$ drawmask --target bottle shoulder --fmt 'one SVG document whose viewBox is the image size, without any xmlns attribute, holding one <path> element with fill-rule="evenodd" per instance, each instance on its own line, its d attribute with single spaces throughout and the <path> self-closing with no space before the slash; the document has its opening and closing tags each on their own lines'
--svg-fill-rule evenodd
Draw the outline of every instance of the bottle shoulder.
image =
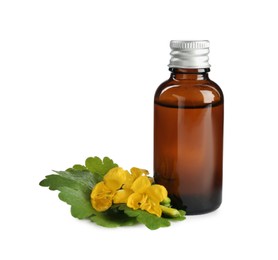
<svg viewBox="0 0 278 260">
<path fill-rule="evenodd" d="M 155 95 L 155 103 L 162 105 L 178 107 L 202 107 L 208 105 L 216 105 L 220 104 L 224 102 L 224 98 L 223 93 L 220 87 L 216 83 L 209 79 L 201 80 L 174 80 L 170 78 L 170 79 L 162 83 L 157 89 Z"/>
</svg>

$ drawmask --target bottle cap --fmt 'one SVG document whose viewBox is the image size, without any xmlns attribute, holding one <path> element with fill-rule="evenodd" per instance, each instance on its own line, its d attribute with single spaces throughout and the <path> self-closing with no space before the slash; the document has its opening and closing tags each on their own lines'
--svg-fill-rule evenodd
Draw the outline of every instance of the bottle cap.
<svg viewBox="0 0 278 260">
<path fill-rule="evenodd" d="M 170 43 L 171 50 L 172 50 L 170 54 L 171 54 L 170 64 L 168 66 L 171 68 L 209 68 L 210 64 L 208 63 L 209 57 L 208 58 L 209 50 L 209 41 L 207 40 L 182 41 L 180 41 L 182 40 L 172 40 Z"/>
</svg>

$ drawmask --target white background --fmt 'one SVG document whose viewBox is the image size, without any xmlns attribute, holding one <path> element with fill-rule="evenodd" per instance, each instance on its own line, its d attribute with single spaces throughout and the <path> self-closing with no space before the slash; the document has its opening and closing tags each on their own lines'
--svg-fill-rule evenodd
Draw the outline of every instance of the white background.
<svg viewBox="0 0 278 260">
<path fill-rule="evenodd" d="M 276 1 L 212 1 L 162 1 L 123 1 L 70 1 L 50 0 L 18 1 L 0 1 L 0 155 L 1 161 L 0 214 L 1 259 L 96 259 L 96 253 L 103 259 L 250 259 L 277 259 L 278 206 L 277 135 L 277 70 L 278 50 L 277 29 L 278 19 Z M 171 39 L 208 39 L 211 43 L 210 61 L 212 65 L 210 77 L 221 86 L 225 95 L 225 131 L 223 204 L 216 212 L 199 216 L 189 216 L 186 221 L 173 223 L 171 227 L 152 231 L 143 226 L 109 229 L 99 227 L 87 221 L 76 220 L 70 216 L 69 206 L 59 200 L 56 193 L 39 186 L 39 181 L 53 169 L 62 170 L 76 163 L 82 163 L 87 156 L 109 156 L 126 169 L 136 166 L 152 170 L 152 123 L 153 95 L 158 85 L 169 77 L 168 65 Z"/>
</svg>

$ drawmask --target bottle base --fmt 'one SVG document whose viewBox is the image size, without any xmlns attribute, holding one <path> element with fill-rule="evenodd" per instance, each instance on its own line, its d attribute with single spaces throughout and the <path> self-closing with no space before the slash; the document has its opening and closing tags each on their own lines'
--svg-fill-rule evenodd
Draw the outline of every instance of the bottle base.
<svg viewBox="0 0 278 260">
<path fill-rule="evenodd" d="M 221 204 L 219 204 L 212 208 L 200 210 L 186 210 L 186 215 L 199 215 L 206 214 L 212 212 L 216 210 L 220 207 Z"/>
<path fill-rule="evenodd" d="M 178 197 L 169 195 L 171 202 L 172 206 L 178 209 L 181 209 L 186 211 L 186 215 L 196 215 L 205 214 L 214 211 L 220 207 L 222 200 L 221 195 L 209 197 L 197 196 L 192 196 Z"/>
</svg>

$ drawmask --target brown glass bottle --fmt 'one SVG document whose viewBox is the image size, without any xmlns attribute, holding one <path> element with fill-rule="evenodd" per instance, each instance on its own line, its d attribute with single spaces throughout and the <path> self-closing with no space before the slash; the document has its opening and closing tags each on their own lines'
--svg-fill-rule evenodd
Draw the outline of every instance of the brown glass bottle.
<svg viewBox="0 0 278 260">
<path fill-rule="evenodd" d="M 208 76 L 209 68 L 178 68 L 170 67 L 171 75 L 169 79 L 160 85 L 155 94 L 154 107 L 154 176 L 156 183 L 164 185 L 167 189 L 173 205 L 175 207 L 186 210 L 187 214 L 199 214 L 209 212 L 214 210 L 220 206 L 222 198 L 222 172 L 223 138 L 223 94 L 220 88 L 217 84 L 210 80 Z"/>
</svg>

